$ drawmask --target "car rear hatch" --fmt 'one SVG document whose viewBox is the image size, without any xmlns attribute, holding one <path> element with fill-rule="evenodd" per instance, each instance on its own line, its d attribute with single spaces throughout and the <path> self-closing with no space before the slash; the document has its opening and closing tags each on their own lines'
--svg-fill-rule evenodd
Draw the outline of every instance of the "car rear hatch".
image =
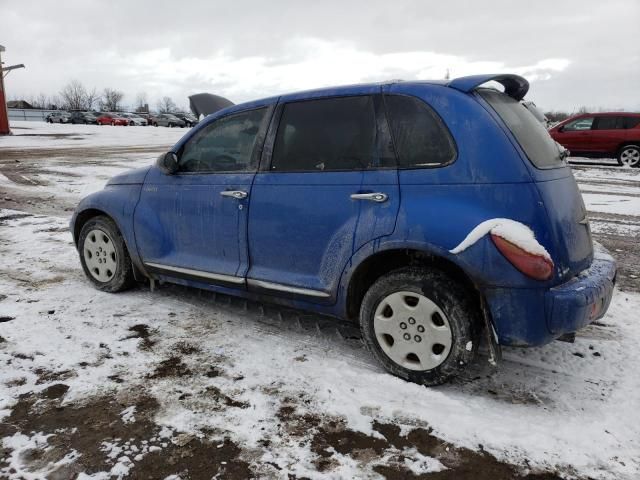
<svg viewBox="0 0 640 480">
<path fill-rule="evenodd" d="M 493 89 L 479 89 L 478 94 L 488 103 L 510 131 L 530 163 L 530 171 L 538 190 L 549 220 L 551 246 L 548 246 L 555 265 L 557 283 L 568 280 L 590 266 L 593 259 L 593 245 L 584 203 L 576 182 L 568 165 L 564 162 L 561 150 L 548 133 L 546 129 L 521 102 L 510 96 Z"/>
</svg>

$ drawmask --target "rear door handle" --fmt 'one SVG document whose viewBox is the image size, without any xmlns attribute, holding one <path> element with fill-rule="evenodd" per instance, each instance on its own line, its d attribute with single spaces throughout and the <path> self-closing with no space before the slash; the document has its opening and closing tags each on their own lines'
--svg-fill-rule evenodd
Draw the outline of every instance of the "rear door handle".
<svg viewBox="0 0 640 480">
<path fill-rule="evenodd" d="M 379 203 L 383 203 L 388 199 L 388 195 L 384 193 L 380 192 L 375 192 L 373 193 L 360 193 L 350 194 L 350 198 L 354 200 L 364 200 L 371 201 Z"/>
<path fill-rule="evenodd" d="M 248 194 L 247 192 L 239 190 L 228 190 L 224 191 L 221 191 L 220 194 L 224 197 L 231 197 L 239 200 L 247 198 Z"/>
</svg>

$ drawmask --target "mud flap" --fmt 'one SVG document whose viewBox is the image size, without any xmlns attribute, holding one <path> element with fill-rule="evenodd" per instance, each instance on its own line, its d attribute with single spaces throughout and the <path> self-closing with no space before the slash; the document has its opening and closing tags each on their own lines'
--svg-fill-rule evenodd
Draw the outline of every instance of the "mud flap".
<svg viewBox="0 0 640 480">
<path fill-rule="evenodd" d="M 481 305 L 484 327 L 489 353 L 489 363 L 496 368 L 502 360 L 502 352 L 501 347 L 498 341 L 498 337 L 490 318 L 490 314 L 486 304 L 485 299 L 481 297 Z"/>
</svg>

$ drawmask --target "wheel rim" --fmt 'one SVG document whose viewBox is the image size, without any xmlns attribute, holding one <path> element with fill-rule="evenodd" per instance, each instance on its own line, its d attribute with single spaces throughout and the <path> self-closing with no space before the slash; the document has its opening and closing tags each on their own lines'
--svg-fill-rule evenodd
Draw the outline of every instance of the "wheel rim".
<svg viewBox="0 0 640 480">
<path fill-rule="evenodd" d="M 423 295 L 408 291 L 400 291 L 389 295 L 380 302 L 374 314 L 374 330 L 378 343 L 386 355 L 397 364 L 410 370 L 422 371 L 434 369 L 445 361 L 451 349 L 453 338 L 449 321 L 443 311 L 433 302 Z"/>
<path fill-rule="evenodd" d="M 107 233 L 99 229 L 94 229 L 89 232 L 84 241 L 83 250 L 84 259 L 88 270 L 93 278 L 101 282 L 109 282 L 114 276 L 117 269 L 117 253 L 112 240 Z"/>
<path fill-rule="evenodd" d="M 629 148 L 622 151 L 620 159 L 621 159 L 622 164 L 629 166 L 634 166 L 640 163 L 640 150 L 633 148 Z"/>
</svg>

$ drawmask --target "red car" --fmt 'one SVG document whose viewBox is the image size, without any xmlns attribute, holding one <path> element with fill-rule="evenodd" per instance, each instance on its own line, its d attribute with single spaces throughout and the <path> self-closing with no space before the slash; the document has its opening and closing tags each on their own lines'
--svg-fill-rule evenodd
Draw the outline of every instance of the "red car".
<svg viewBox="0 0 640 480">
<path fill-rule="evenodd" d="M 101 113 L 96 120 L 97 125 L 120 125 L 127 126 L 129 123 L 128 119 L 122 117 L 115 113 Z"/>
<path fill-rule="evenodd" d="M 640 167 L 640 113 L 612 112 L 608 113 L 581 114 L 570 118 L 551 128 L 549 132 L 554 140 L 569 150 L 572 156 L 617 158 L 619 164 L 635 167 Z"/>
</svg>

